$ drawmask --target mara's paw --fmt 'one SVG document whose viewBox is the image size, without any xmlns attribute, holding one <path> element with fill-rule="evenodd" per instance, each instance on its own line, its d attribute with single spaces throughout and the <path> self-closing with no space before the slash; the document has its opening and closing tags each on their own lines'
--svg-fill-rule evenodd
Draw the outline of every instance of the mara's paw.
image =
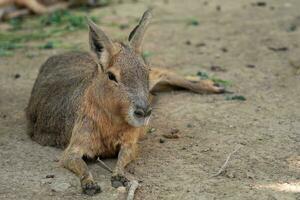
<svg viewBox="0 0 300 200">
<path fill-rule="evenodd" d="M 126 186 L 128 185 L 129 181 L 124 175 L 116 174 L 117 175 L 112 175 L 111 180 L 112 187 L 117 188 L 123 186 L 127 187 Z"/>
<path fill-rule="evenodd" d="M 96 182 L 89 180 L 85 181 L 82 181 L 81 185 L 83 193 L 91 196 L 101 192 L 101 188 L 100 187 Z"/>
<path fill-rule="evenodd" d="M 201 84 L 204 84 L 204 87 L 208 93 L 214 93 L 218 94 L 223 93 L 226 91 L 224 87 L 217 83 L 211 80 L 202 80 Z"/>
<path fill-rule="evenodd" d="M 214 93 L 219 93 L 217 94 L 223 93 L 227 92 L 226 91 L 225 87 L 220 85 L 219 83 L 213 83 L 214 91 Z"/>
</svg>

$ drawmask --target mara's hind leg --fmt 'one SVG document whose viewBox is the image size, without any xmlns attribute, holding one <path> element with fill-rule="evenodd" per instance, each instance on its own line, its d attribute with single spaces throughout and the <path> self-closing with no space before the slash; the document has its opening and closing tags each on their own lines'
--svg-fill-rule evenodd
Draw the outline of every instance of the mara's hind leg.
<svg viewBox="0 0 300 200">
<path fill-rule="evenodd" d="M 60 140 L 60 130 L 62 129 L 55 128 L 54 124 L 48 123 L 46 123 L 50 121 L 49 119 L 44 113 L 39 115 L 37 114 L 35 109 L 32 109 L 32 105 L 26 108 L 27 128 L 27 133 L 30 137 L 33 140 L 43 146 L 49 146 L 62 147 L 61 143 L 64 142 Z"/>
<path fill-rule="evenodd" d="M 156 68 L 152 68 L 151 70 L 149 80 L 150 78 L 150 91 L 156 93 L 154 92 L 158 92 L 173 89 L 184 89 L 192 91 L 192 92 L 204 94 L 207 93 L 221 93 L 225 92 L 225 89 L 214 83 L 213 81 L 209 80 L 189 80 L 189 79 L 176 74 L 176 73 L 163 69 Z"/>
<path fill-rule="evenodd" d="M 36 0 L 15 0 L 15 1 L 18 5 L 22 5 L 22 6 L 26 7 L 32 11 L 37 14 L 42 14 L 47 12 L 47 8 Z"/>
<path fill-rule="evenodd" d="M 35 113 L 30 111 L 27 109 L 26 108 L 27 127 L 27 133 L 30 137 L 30 138 L 38 143 L 43 146 L 56 146 L 56 135 L 51 132 L 48 128 L 44 128 L 43 125 L 43 123 L 41 123 Z"/>
</svg>

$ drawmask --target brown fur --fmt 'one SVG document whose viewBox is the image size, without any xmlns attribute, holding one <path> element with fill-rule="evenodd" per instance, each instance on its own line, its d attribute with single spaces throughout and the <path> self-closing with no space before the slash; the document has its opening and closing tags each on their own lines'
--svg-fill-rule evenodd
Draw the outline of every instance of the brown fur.
<svg viewBox="0 0 300 200">
<path fill-rule="evenodd" d="M 90 43 L 93 54 L 87 53 L 71 53 L 50 57 L 41 68 L 33 89 L 26 112 L 28 121 L 28 131 L 32 139 L 43 145 L 57 146 L 65 149 L 60 163 L 66 168 L 72 171 L 80 177 L 83 192 L 91 195 L 99 192 L 100 188 L 94 180 L 86 164 L 82 158 L 86 156 L 92 158 L 99 157 L 113 157 L 118 155 L 117 165 L 112 175 L 112 186 L 117 187 L 123 185 L 128 181 L 124 174 L 124 167 L 135 158 L 138 140 L 144 134 L 145 122 L 147 118 L 146 112 L 151 112 L 150 103 L 150 92 L 157 92 L 169 87 L 175 87 L 187 89 L 199 93 L 220 93 L 224 90 L 216 86 L 210 81 L 191 81 L 166 70 L 155 68 L 150 69 L 145 63 L 140 54 L 140 47 L 151 13 L 147 10 L 140 23 L 131 35 L 133 36 L 128 45 L 111 42 L 107 36 L 94 24 L 90 21 Z M 140 108 L 145 116 L 140 119 L 134 112 Z"/>
</svg>

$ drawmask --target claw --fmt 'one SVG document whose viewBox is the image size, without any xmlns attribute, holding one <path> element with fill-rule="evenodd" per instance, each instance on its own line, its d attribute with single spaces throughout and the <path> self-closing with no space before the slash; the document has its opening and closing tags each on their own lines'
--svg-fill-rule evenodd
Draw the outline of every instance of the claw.
<svg viewBox="0 0 300 200">
<path fill-rule="evenodd" d="M 220 86 L 219 88 L 218 86 L 218 93 L 225 93 L 226 90 L 225 87 Z"/>
<path fill-rule="evenodd" d="M 95 182 L 88 182 L 83 184 L 82 183 L 82 187 L 83 193 L 88 195 L 91 196 L 93 195 L 101 192 L 101 189 L 99 185 Z"/>
<path fill-rule="evenodd" d="M 220 84 L 215 82 L 214 81 L 213 86 L 218 87 L 220 87 Z"/>
<path fill-rule="evenodd" d="M 125 176 L 118 174 L 116 175 L 115 175 L 111 177 L 111 181 L 112 187 L 117 188 L 123 186 L 127 187 L 126 186 L 128 185 L 129 181 Z"/>
</svg>

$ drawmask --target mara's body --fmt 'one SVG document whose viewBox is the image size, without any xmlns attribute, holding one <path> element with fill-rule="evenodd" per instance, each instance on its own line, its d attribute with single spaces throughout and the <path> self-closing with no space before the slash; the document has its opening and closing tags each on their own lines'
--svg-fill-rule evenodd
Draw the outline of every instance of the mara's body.
<svg viewBox="0 0 300 200">
<path fill-rule="evenodd" d="M 138 25 L 129 36 L 129 44 L 113 42 L 93 23 L 89 20 L 91 53 L 71 53 L 50 57 L 41 68 L 34 86 L 26 111 L 29 135 L 36 141 L 42 145 L 47 145 L 65 148 L 64 152 L 60 161 L 63 166 L 72 171 L 80 177 L 83 192 L 91 195 L 99 192 L 100 188 L 94 180 L 86 164 L 82 158 L 85 156 L 90 158 L 101 157 L 112 157 L 118 155 L 118 160 L 112 175 L 112 186 L 117 187 L 123 185 L 128 181 L 124 175 L 124 167 L 135 158 L 138 138 L 144 133 L 144 128 L 147 124 L 151 113 L 150 92 L 159 91 L 168 87 L 184 88 L 199 93 L 221 93 L 223 89 L 214 85 L 212 81 L 191 81 L 165 70 L 150 67 L 144 61 L 141 55 L 141 45 L 151 14 L 147 10 Z"/>
<path fill-rule="evenodd" d="M 42 145 L 54 146 L 64 148 L 69 142 L 76 118 L 80 112 L 79 108 L 81 107 L 85 91 L 92 82 L 93 74 L 95 70 L 96 64 L 88 53 L 70 53 L 51 57 L 41 67 L 37 78 L 34 85 L 27 109 L 28 129 L 29 135 L 36 141 Z"/>
<path fill-rule="evenodd" d="M 37 79 L 34 85 L 27 109 L 28 128 L 29 134 L 34 140 L 42 145 L 54 146 L 64 148 L 69 144 L 73 132 L 83 128 L 88 129 L 88 136 L 83 132 L 79 132 L 78 137 L 83 137 L 86 143 L 79 146 L 84 150 L 84 155 L 93 158 L 97 156 L 106 157 L 116 156 L 119 151 L 122 140 L 127 138 L 131 140 L 131 135 L 138 139 L 140 135 L 144 133 L 143 128 L 133 127 L 123 120 L 117 117 L 106 110 L 114 100 L 109 96 L 106 98 L 108 88 L 104 85 L 97 85 L 102 88 L 98 92 L 100 96 L 102 91 L 104 105 L 101 101 L 96 102 L 93 94 L 95 87 L 94 79 L 96 79 L 98 65 L 90 54 L 86 52 L 76 52 L 50 57 L 41 68 Z M 128 131 L 137 133 L 128 135 L 122 136 Z"/>
</svg>

